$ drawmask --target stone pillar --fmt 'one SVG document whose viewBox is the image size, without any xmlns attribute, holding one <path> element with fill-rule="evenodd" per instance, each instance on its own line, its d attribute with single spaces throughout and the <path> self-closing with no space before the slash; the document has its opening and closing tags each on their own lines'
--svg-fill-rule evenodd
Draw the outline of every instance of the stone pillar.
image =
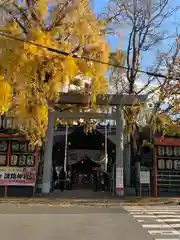
<svg viewBox="0 0 180 240">
<path fill-rule="evenodd" d="M 130 187 L 131 183 L 131 158 L 130 145 L 127 141 L 124 145 L 124 175 L 125 185 L 126 187 Z"/>
<path fill-rule="evenodd" d="M 43 173 L 42 186 L 42 193 L 44 194 L 48 194 L 50 193 L 52 177 L 52 156 L 53 146 L 54 128 L 54 112 L 50 111 L 48 113 L 48 126 L 46 136 L 45 144 L 44 159 Z"/>
<path fill-rule="evenodd" d="M 123 196 L 124 194 L 124 163 L 123 158 L 124 142 L 123 138 L 124 126 L 123 111 L 121 107 L 119 106 L 117 109 L 116 114 L 117 112 L 116 121 L 116 191 L 117 195 Z"/>
</svg>

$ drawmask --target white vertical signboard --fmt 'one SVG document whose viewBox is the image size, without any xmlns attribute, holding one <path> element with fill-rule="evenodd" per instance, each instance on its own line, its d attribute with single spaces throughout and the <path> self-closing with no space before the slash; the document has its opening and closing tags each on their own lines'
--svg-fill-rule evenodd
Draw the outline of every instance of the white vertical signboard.
<svg viewBox="0 0 180 240">
<path fill-rule="evenodd" d="M 122 194 L 123 194 L 124 188 L 123 173 L 123 168 L 119 167 L 116 167 L 116 190 L 121 192 L 119 193 Z"/>
<path fill-rule="evenodd" d="M 143 184 L 150 184 L 150 172 L 148 171 L 140 171 L 140 183 Z"/>
<path fill-rule="evenodd" d="M 145 171 L 146 170 L 142 171 L 141 169 L 140 174 L 140 196 L 142 196 L 142 186 L 143 184 L 147 184 L 148 185 L 149 197 L 151 193 L 150 190 L 150 171 L 149 170 Z"/>
</svg>

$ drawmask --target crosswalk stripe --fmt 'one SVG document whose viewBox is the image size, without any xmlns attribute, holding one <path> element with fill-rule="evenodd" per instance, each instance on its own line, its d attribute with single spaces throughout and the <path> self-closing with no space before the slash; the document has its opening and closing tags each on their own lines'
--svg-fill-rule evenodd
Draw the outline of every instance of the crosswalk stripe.
<svg viewBox="0 0 180 240">
<path fill-rule="evenodd" d="M 166 210 L 172 209 L 175 210 L 180 211 L 180 207 L 178 205 L 175 207 L 170 207 L 172 208 L 166 207 L 124 207 L 124 209 L 133 210 L 147 210 L 145 209 L 154 210 L 163 210 L 161 209 Z"/>
<path fill-rule="evenodd" d="M 176 212 L 180 212 L 180 207 L 172 208 L 162 208 L 164 207 L 158 208 L 151 208 L 147 207 L 141 208 L 134 208 L 124 207 L 125 210 L 135 212 L 147 212 L 145 211 L 154 212 L 154 211 L 161 212 L 161 211 L 168 212 L 174 211 Z"/>
<path fill-rule="evenodd" d="M 139 222 L 145 222 L 145 220 L 141 219 L 136 220 Z"/>
<path fill-rule="evenodd" d="M 141 217 L 146 218 L 157 218 L 157 216 L 153 215 L 133 215 L 134 218 L 143 218 Z"/>
<path fill-rule="evenodd" d="M 159 215 L 157 216 L 156 215 L 156 219 L 157 217 L 161 218 L 180 218 L 179 214 L 178 216 L 176 215 Z"/>
<path fill-rule="evenodd" d="M 180 206 L 178 205 L 170 205 L 172 206 L 168 205 L 162 204 L 160 205 L 133 205 L 135 206 L 131 205 L 125 205 L 124 208 L 130 208 L 128 209 L 133 208 L 151 208 L 151 209 L 155 208 L 159 209 L 157 208 L 169 208 L 169 206 L 172 208 L 176 208 Z"/>
<path fill-rule="evenodd" d="M 160 211 L 167 212 L 172 212 L 170 211 L 180 212 L 179 208 L 178 210 L 174 209 L 128 209 L 129 211 L 136 212 L 140 211 L 141 212 L 147 212 L 145 211 L 152 212 L 157 211 L 158 212 L 162 212 Z"/>
<path fill-rule="evenodd" d="M 148 233 L 154 237 L 154 240 L 180 240 L 180 207 L 178 206 L 147 206 L 140 207 L 136 206 L 131 207 L 127 206 L 124 209 L 128 211 L 128 213 L 132 215 L 136 220 L 138 222 L 141 224 L 142 228 L 146 229 Z"/>
<path fill-rule="evenodd" d="M 169 211 L 163 211 L 165 210 L 157 211 L 158 210 L 150 211 L 149 210 L 143 211 L 134 211 L 130 210 L 129 212 L 133 214 L 136 213 L 134 214 L 139 213 L 144 214 L 144 213 L 148 214 L 146 213 L 152 214 L 150 213 L 154 214 L 155 213 L 160 214 L 164 213 L 165 214 L 180 214 L 180 212 L 178 211 L 173 210 Z"/>
<path fill-rule="evenodd" d="M 166 224 L 143 224 L 142 227 L 145 228 L 172 228 L 170 225 Z"/>
<path fill-rule="evenodd" d="M 178 237 L 174 238 L 155 238 L 155 240 L 180 240 L 180 238 L 176 238 Z"/>
<path fill-rule="evenodd" d="M 176 231 L 178 230 L 166 230 L 162 229 L 164 230 L 149 230 L 148 232 L 152 235 L 158 235 L 156 234 L 167 236 L 174 236 L 172 235 L 176 236 L 180 235 L 180 232 Z"/>
<path fill-rule="evenodd" d="M 173 228 L 180 228 L 180 224 L 171 224 L 169 225 Z"/>
<path fill-rule="evenodd" d="M 178 218 L 176 219 L 180 218 L 180 216 L 174 215 L 157 215 L 159 216 L 153 215 L 145 215 L 139 214 L 141 215 L 133 215 L 134 218 L 155 218 L 159 217 L 160 218 Z"/>
<path fill-rule="evenodd" d="M 147 213 L 152 214 L 169 214 L 173 215 L 178 214 L 180 213 L 172 212 L 165 212 L 163 211 L 159 212 L 155 211 L 151 212 L 148 211 L 144 212 L 128 212 L 131 214 L 139 214 L 137 215 L 146 213 L 147 215 Z"/>
<path fill-rule="evenodd" d="M 180 219 L 158 219 L 155 221 L 160 222 L 180 222 Z M 160 217 L 161 217 L 161 216 L 160 215 Z"/>
</svg>

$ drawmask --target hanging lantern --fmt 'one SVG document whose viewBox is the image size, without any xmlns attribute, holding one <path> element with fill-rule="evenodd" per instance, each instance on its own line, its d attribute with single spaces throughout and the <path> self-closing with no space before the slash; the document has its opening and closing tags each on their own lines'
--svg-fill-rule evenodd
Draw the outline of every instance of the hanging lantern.
<svg viewBox="0 0 180 240">
<path fill-rule="evenodd" d="M 174 147 L 173 151 L 174 149 L 174 156 L 180 156 L 180 147 Z"/>
<path fill-rule="evenodd" d="M 165 169 L 165 163 L 164 159 L 159 159 L 158 162 L 158 169 L 163 170 Z"/>
<path fill-rule="evenodd" d="M 176 170 L 180 170 L 180 160 L 174 160 L 174 169 Z"/>
<path fill-rule="evenodd" d="M 158 146 L 158 155 L 160 156 L 164 156 L 165 154 L 165 150 L 163 146 Z"/>
<path fill-rule="evenodd" d="M 168 156 L 172 156 L 173 154 L 173 148 L 168 146 L 166 148 L 166 155 Z"/>
<path fill-rule="evenodd" d="M 170 170 L 171 169 L 173 168 L 173 161 L 171 160 L 166 160 L 166 168 Z"/>
</svg>

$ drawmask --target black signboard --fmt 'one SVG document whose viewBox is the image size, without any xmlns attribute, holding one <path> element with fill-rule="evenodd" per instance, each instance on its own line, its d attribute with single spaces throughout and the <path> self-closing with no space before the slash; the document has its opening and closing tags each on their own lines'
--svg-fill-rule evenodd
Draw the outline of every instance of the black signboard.
<svg viewBox="0 0 180 240">
<path fill-rule="evenodd" d="M 19 142 L 17 141 L 12 141 L 12 146 L 11 144 L 12 150 L 12 152 L 18 152 L 19 150 Z"/>
<path fill-rule="evenodd" d="M 20 155 L 19 157 L 19 161 L 18 165 L 21 166 L 25 166 L 26 164 L 26 157 L 27 159 L 26 155 Z"/>
<path fill-rule="evenodd" d="M 19 145 L 19 151 L 22 152 L 27 152 L 27 143 L 25 142 L 20 142 Z"/>
<path fill-rule="evenodd" d="M 5 166 L 7 163 L 7 155 L 0 155 L 0 166 Z"/>
<path fill-rule="evenodd" d="M 31 155 L 27 155 L 27 165 L 29 166 L 33 166 L 35 164 L 34 155 L 33 154 Z"/>
<path fill-rule="evenodd" d="M 19 156 L 17 155 L 13 155 L 11 156 L 10 165 L 13 166 L 17 166 L 18 164 Z"/>
<path fill-rule="evenodd" d="M 0 141 L 0 152 L 7 152 L 8 150 L 8 141 Z"/>
</svg>

